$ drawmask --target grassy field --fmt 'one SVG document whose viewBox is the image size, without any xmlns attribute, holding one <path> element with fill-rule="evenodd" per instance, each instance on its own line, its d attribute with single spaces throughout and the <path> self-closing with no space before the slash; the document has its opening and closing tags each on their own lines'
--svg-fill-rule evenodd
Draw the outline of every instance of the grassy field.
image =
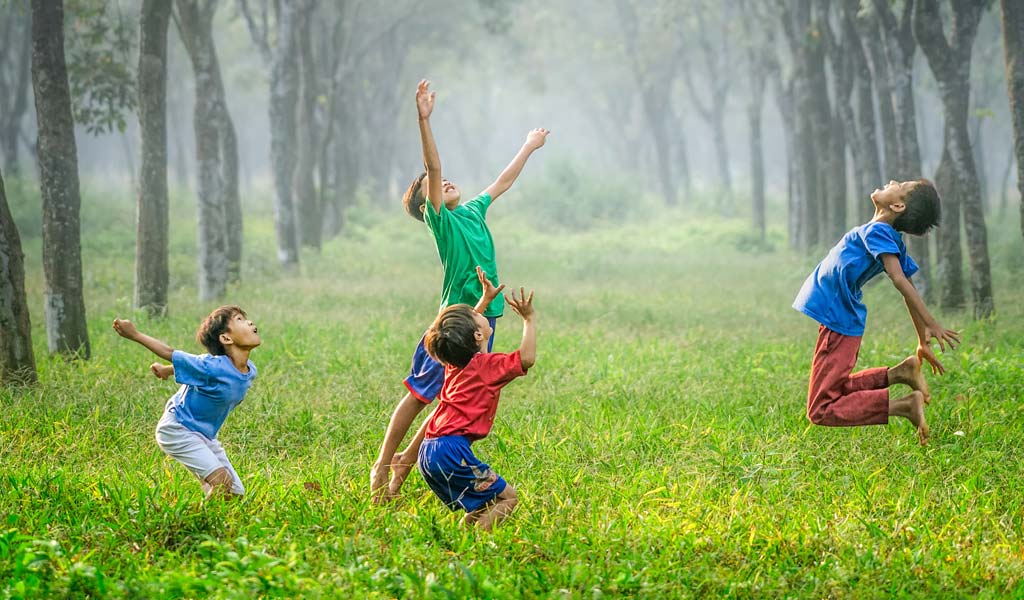
<svg viewBox="0 0 1024 600">
<path fill-rule="evenodd" d="M 962 330 L 964 346 L 945 358 L 948 375 L 932 379 L 931 444 L 920 448 L 908 422 L 852 430 L 810 427 L 804 416 L 806 381 L 817 325 L 789 308 L 793 297 L 817 258 L 790 254 L 775 231 L 773 249 L 750 244 L 743 222 L 696 219 L 682 212 L 662 212 L 650 220 L 560 234 L 541 233 L 497 204 L 491 218 L 504 283 L 536 288 L 540 359 L 528 376 L 505 389 L 493 434 L 473 447 L 520 491 L 520 507 L 492 536 L 463 529 L 414 473 L 398 503 L 381 509 L 368 502 L 368 470 L 402 386 L 413 346 L 436 311 L 440 268 L 428 233 L 401 214 L 357 214 L 344 239 L 331 241 L 319 256 L 304 255 L 301 275 L 283 276 L 275 265 L 272 223 L 253 213 L 247 218 L 244 281 L 224 299 L 245 306 L 265 341 L 252 355 L 261 376 L 219 435 L 249 491 L 243 502 L 204 504 L 198 482 L 157 448 L 152 431 L 174 386 L 146 375 L 153 356 L 110 330 L 114 316 L 131 317 L 148 333 L 195 353 L 194 329 L 213 305 L 195 302 L 194 221 L 181 217 L 172 233 L 172 300 L 169 318 L 154 321 L 131 313 L 133 210 L 130 198 L 107 198 L 95 191 L 86 197 L 83 249 L 92 360 L 72 363 L 46 358 L 39 239 L 26 235 L 30 300 L 41 383 L 26 391 L 0 390 L 0 596 L 13 597 L 597 598 L 602 597 L 1024 597 L 1024 504 L 1020 482 L 1024 453 L 1024 261 L 1015 224 L 995 224 L 991 235 L 998 316 L 974 323 L 966 313 L 937 314 L 944 325 Z M 913 329 L 897 292 L 884 279 L 866 291 L 870 315 L 860 366 L 892 365 L 914 350 Z M 522 324 L 511 312 L 499 321 L 495 349 L 506 352 L 517 345 Z"/>
</svg>

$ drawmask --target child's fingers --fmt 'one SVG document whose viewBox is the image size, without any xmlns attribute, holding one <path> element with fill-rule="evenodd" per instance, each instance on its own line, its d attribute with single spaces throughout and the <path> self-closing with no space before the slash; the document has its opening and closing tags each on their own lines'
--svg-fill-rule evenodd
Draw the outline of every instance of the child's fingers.
<svg viewBox="0 0 1024 600">
<path fill-rule="evenodd" d="M 534 296 L 534 290 L 531 290 L 531 292 L 528 299 L 526 301 L 527 304 L 532 304 Z"/>
<path fill-rule="evenodd" d="M 505 284 L 500 284 L 495 290 L 496 295 L 498 293 L 499 293 L 506 287 Z"/>
</svg>

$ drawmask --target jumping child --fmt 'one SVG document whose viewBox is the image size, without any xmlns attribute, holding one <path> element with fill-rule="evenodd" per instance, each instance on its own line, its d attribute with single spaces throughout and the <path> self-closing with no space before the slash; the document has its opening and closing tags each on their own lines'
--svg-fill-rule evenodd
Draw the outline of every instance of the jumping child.
<svg viewBox="0 0 1024 600">
<path fill-rule="evenodd" d="M 804 283 L 792 306 L 820 323 L 819 334 L 812 363 L 808 394 L 807 416 L 812 423 L 825 426 L 855 426 L 887 424 L 890 416 L 905 417 L 915 425 L 921 445 L 927 442 L 928 428 L 923 407 L 930 401 L 928 385 L 921 370 L 922 360 L 929 362 L 934 373 L 945 373 L 944 368 L 932 351 L 930 344 L 934 337 L 943 352 L 947 343 L 952 349 L 960 342 L 958 332 L 943 328 L 930 314 L 910 278 L 918 271 L 918 266 L 908 254 L 901 233 L 923 235 L 940 221 L 940 199 L 932 182 L 922 179 L 906 182 L 891 181 L 882 189 L 877 189 L 870 195 L 875 211 L 872 220 L 849 231 L 831 250 Z M 902 295 L 918 336 L 917 352 L 893 367 L 875 367 L 851 374 L 856 362 L 865 326 L 867 308 L 861 301 L 863 284 L 884 271 Z M 892 400 L 887 388 L 895 383 L 911 387 L 911 394 Z"/>
</svg>

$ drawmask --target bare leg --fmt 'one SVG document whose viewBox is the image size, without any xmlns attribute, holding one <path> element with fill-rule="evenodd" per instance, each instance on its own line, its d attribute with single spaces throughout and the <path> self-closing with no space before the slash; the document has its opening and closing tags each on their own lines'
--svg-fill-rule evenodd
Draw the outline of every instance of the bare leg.
<svg viewBox="0 0 1024 600">
<path fill-rule="evenodd" d="M 206 494 L 206 499 L 210 499 L 216 497 L 231 498 L 236 496 L 232 491 L 233 478 L 227 468 L 222 467 L 209 474 L 202 482 L 202 486 Z"/>
<path fill-rule="evenodd" d="M 404 482 L 410 473 L 418 459 L 418 452 L 424 438 L 426 426 L 429 421 L 429 416 L 420 426 L 411 442 L 402 452 L 395 454 L 392 460 L 392 475 L 388 487 L 387 495 L 391 498 L 397 497 Z"/>
<path fill-rule="evenodd" d="M 925 445 L 927 442 L 929 431 L 924 412 L 924 393 L 915 390 L 906 396 L 895 400 L 890 400 L 889 407 L 889 415 L 905 417 L 911 421 L 917 429 L 918 438 L 921 445 Z"/>
<path fill-rule="evenodd" d="M 389 469 L 397 449 L 416 417 L 425 405 L 411 394 L 407 393 L 399 403 L 391 417 L 377 458 L 371 469 L 370 476 L 370 488 L 375 502 L 382 502 L 387 489 Z"/>
<path fill-rule="evenodd" d="M 924 404 L 930 403 L 930 393 L 927 382 L 921 369 L 921 362 L 917 357 L 912 355 L 907 358 L 897 365 L 889 369 L 887 374 L 889 384 L 904 384 L 910 386 L 913 390 L 921 392 L 924 398 Z"/>
<path fill-rule="evenodd" d="M 468 526 L 476 526 L 485 531 L 491 531 L 494 526 L 502 522 L 512 513 L 518 502 L 517 493 L 511 485 L 507 485 L 505 489 L 496 497 L 495 501 L 477 510 L 467 514 L 462 521 Z"/>
</svg>

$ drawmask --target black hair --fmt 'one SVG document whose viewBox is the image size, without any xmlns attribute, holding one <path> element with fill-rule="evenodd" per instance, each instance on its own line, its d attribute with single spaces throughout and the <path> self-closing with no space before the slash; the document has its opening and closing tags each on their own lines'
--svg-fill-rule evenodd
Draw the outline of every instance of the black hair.
<svg viewBox="0 0 1024 600">
<path fill-rule="evenodd" d="M 479 344 L 475 337 L 477 326 L 474 316 L 474 309 L 466 304 L 457 304 L 446 307 L 438 316 L 425 335 L 424 346 L 430 356 L 442 363 L 452 365 L 459 368 L 465 367 L 479 350 Z"/>
<path fill-rule="evenodd" d="M 893 227 L 898 231 L 909 233 L 913 235 L 922 235 L 939 224 L 941 216 L 941 205 L 938 193 L 934 185 L 928 179 L 920 179 L 913 181 L 914 185 L 904 198 L 906 209 L 893 221 Z"/>
</svg>

